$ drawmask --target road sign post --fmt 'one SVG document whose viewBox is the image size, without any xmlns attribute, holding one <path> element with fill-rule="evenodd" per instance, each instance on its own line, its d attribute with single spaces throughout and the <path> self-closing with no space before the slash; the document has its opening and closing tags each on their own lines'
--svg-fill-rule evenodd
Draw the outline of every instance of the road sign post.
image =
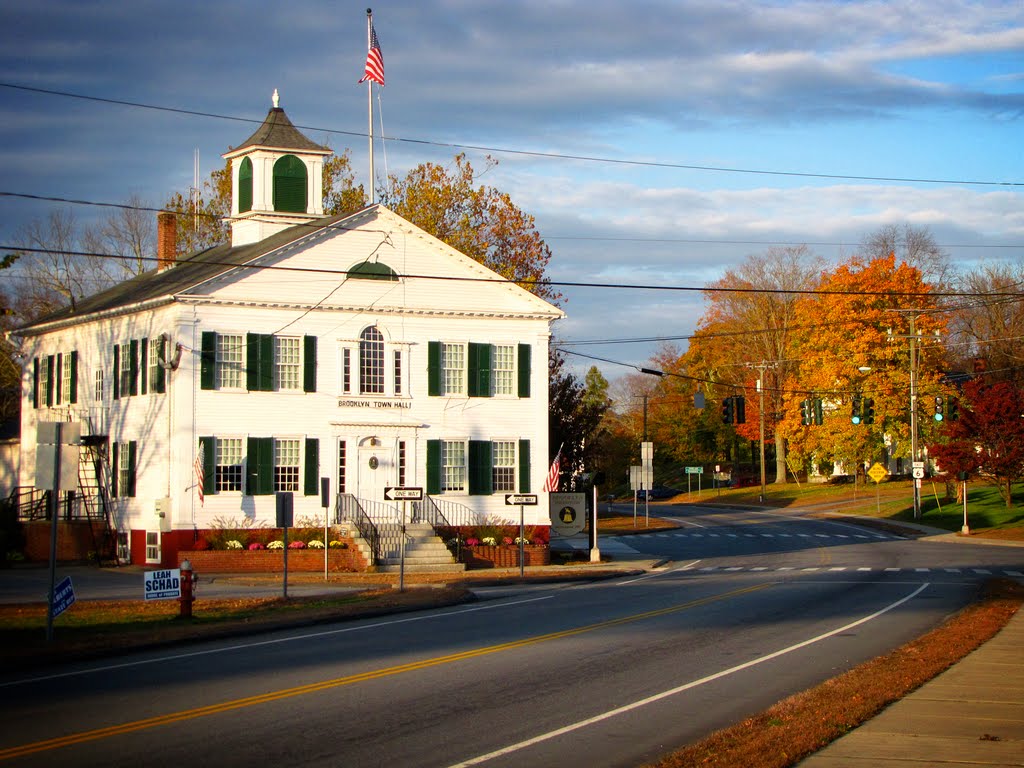
<svg viewBox="0 0 1024 768">
<path fill-rule="evenodd" d="M 524 578 L 525 544 L 525 539 L 524 508 L 528 505 L 533 506 L 538 504 L 538 498 L 536 494 L 505 494 L 505 505 L 512 506 L 518 505 L 520 511 L 519 534 L 519 554 L 520 578 Z"/>
</svg>

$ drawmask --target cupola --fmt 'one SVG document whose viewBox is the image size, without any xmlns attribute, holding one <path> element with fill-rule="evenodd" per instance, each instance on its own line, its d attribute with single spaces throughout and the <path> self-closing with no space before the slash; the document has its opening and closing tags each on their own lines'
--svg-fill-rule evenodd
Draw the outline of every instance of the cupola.
<svg viewBox="0 0 1024 768">
<path fill-rule="evenodd" d="M 239 147 L 231 149 L 222 156 L 231 162 L 232 188 L 231 233 L 232 247 L 254 243 L 291 226 L 307 222 L 323 216 L 322 181 L 324 159 L 333 151 L 308 139 L 293 125 L 279 104 L 278 92 L 275 88 L 271 109 L 261 126 Z"/>
</svg>

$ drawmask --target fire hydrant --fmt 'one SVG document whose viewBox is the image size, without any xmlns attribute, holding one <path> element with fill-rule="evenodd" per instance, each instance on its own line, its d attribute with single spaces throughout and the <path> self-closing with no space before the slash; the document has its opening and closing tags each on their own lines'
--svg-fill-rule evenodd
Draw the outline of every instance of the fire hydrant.
<svg viewBox="0 0 1024 768">
<path fill-rule="evenodd" d="M 197 575 L 193 572 L 191 563 L 187 559 L 182 561 L 180 568 L 181 590 L 181 595 L 179 599 L 180 605 L 180 617 L 184 619 L 188 619 L 192 618 L 192 605 L 195 599 L 194 592 L 194 585 L 197 580 Z"/>
</svg>

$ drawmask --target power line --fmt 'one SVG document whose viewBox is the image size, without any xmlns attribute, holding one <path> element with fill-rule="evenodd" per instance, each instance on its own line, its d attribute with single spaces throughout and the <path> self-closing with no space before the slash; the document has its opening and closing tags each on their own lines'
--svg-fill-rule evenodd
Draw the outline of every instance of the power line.
<svg viewBox="0 0 1024 768">
<path fill-rule="evenodd" d="M 626 166 L 783 177 L 902 183 L 1010 187 L 1023 187 L 1024 182 L 959 179 L 943 179 L 786 171 L 720 166 L 712 166 L 558 153 L 452 142 L 389 136 L 380 136 L 383 141 L 531 157 Z M 262 124 L 263 120 L 121 100 L 9 83 L 0 82 L 0 87 L 61 97 L 208 118 Z M 298 129 L 363 138 L 368 135 L 363 132 L 313 126 L 295 125 Z"/>
<path fill-rule="evenodd" d="M 882 296 L 902 298 L 977 297 L 979 294 L 962 292 L 870 290 L 788 289 L 679 286 L 658 284 L 622 283 L 603 283 L 544 279 L 529 277 L 496 278 L 415 274 L 401 274 L 399 278 L 459 282 L 505 284 L 509 282 L 523 285 L 556 287 L 659 291 L 690 293 L 730 293 L 766 295 L 845 296 Z M 186 258 L 175 263 L 179 268 L 191 265 L 220 266 L 231 268 L 319 274 L 341 277 L 350 275 L 347 270 L 312 267 L 293 267 L 212 260 L 192 261 Z M 128 258 L 139 261 L 156 262 L 160 259 L 155 256 L 126 256 L 115 254 L 0 244 L 0 251 L 20 253 L 54 254 L 124 260 Z M 1024 291 L 994 292 L 984 295 L 991 297 L 1024 297 Z"/>
</svg>

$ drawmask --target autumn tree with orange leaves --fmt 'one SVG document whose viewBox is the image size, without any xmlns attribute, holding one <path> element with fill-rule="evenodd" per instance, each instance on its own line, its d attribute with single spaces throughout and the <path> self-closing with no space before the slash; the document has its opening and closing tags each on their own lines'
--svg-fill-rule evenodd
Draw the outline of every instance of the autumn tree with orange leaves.
<svg viewBox="0 0 1024 768">
<path fill-rule="evenodd" d="M 803 462 L 839 462 L 848 473 L 863 462 L 910 455 L 910 337 L 912 320 L 917 344 L 918 393 L 920 402 L 944 391 L 939 381 L 944 359 L 943 347 L 930 341 L 945 331 L 945 317 L 937 312 L 937 300 L 918 269 L 899 262 L 891 255 L 866 261 L 855 258 L 826 275 L 816 293 L 800 301 L 798 313 L 800 359 L 799 373 L 784 397 L 784 416 L 779 428 Z M 851 407 L 855 396 L 873 400 L 875 416 L 872 424 L 852 424 Z M 805 426 L 801 423 L 801 400 L 822 399 L 824 424 Z M 928 428 L 926 420 L 920 420 L 923 431 Z"/>
</svg>

